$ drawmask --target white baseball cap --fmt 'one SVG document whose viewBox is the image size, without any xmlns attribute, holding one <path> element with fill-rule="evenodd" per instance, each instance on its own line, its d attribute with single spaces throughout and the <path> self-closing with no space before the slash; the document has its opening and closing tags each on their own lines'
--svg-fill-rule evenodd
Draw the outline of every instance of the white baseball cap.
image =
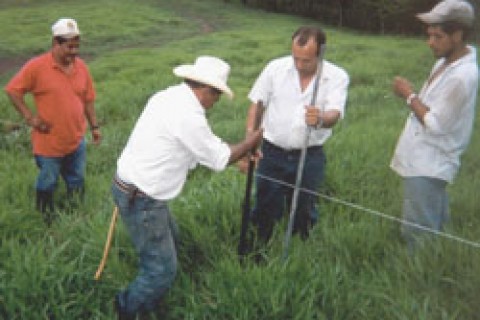
<svg viewBox="0 0 480 320">
<path fill-rule="evenodd" d="M 461 0 L 445 0 L 440 2 L 429 12 L 425 13 L 417 14 L 417 18 L 427 24 L 438 24 L 446 22 L 456 22 L 464 25 L 468 27 L 473 26 L 474 18 L 474 11 L 472 6 L 469 2 Z"/>
<path fill-rule="evenodd" d="M 216 57 L 210 56 L 201 56 L 196 59 L 195 64 L 187 64 L 178 66 L 173 69 L 173 73 L 179 77 L 192 80 L 204 84 L 211 86 L 227 94 L 230 99 L 233 98 L 233 91 L 228 87 L 227 82 L 230 71 L 230 67 L 228 63 Z"/>
<path fill-rule="evenodd" d="M 80 35 L 80 31 L 78 27 L 77 23 L 74 19 L 70 18 L 62 18 L 55 22 L 52 26 L 52 33 L 54 37 L 58 36 L 69 39 Z"/>
</svg>

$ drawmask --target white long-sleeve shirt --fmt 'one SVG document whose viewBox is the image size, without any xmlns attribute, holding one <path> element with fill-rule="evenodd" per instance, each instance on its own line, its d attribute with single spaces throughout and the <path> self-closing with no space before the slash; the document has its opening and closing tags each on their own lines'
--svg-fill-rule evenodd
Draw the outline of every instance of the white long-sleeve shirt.
<svg viewBox="0 0 480 320">
<path fill-rule="evenodd" d="M 251 101 L 256 103 L 261 99 L 267 108 L 263 118 L 264 138 L 278 146 L 287 149 L 299 149 L 303 146 L 306 129 L 305 112 L 305 106 L 310 105 L 315 81 L 311 81 L 307 88 L 302 92 L 300 85 L 300 80 L 298 72 L 295 67 L 292 55 L 273 60 L 266 66 L 257 79 L 248 96 Z M 349 79 L 348 75 L 344 70 L 328 61 L 324 61 L 316 99 L 315 106 L 323 111 L 338 110 L 343 118 L 345 109 Z M 332 128 L 322 128 L 311 132 L 309 146 L 315 146 L 322 145 L 332 135 Z"/>
<path fill-rule="evenodd" d="M 424 118 L 424 126 L 412 112 L 407 120 L 405 127 L 399 139 L 390 167 L 402 177 L 423 176 L 441 179 L 451 183 L 455 177 L 460 166 L 460 158 L 469 142 L 473 126 L 478 85 L 479 72 L 477 63 L 476 50 L 469 45 L 469 53 L 451 64 L 437 77 L 429 85 L 427 81 L 419 93 L 419 98 L 429 109 Z M 445 62 L 443 58 L 437 61 L 432 70 L 431 75 Z"/>
<path fill-rule="evenodd" d="M 153 198 L 160 200 L 168 200 L 174 198 L 180 193 L 185 182 L 189 170 L 200 164 L 216 171 L 226 169 L 231 152 L 229 146 L 213 134 L 207 122 L 204 109 L 191 89 L 185 84 L 180 84 L 159 92 L 151 97 L 136 124 L 122 153 L 117 162 L 117 175 L 125 182 L 133 184 L 142 191 Z"/>
</svg>

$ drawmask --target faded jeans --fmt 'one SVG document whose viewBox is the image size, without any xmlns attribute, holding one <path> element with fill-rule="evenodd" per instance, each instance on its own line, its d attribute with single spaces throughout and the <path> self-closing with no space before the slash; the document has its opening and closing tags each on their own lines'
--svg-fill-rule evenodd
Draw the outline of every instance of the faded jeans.
<svg viewBox="0 0 480 320">
<path fill-rule="evenodd" d="M 48 157 L 35 155 L 35 161 L 40 171 L 36 181 L 36 189 L 42 191 L 53 192 L 57 185 L 59 175 L 61 175 L 65 182 L 68 190 L 70 191 L 82 189 L 84 185 L 84 178 L 86 162 L 86 143 L 84 138 L 75 151 L 64 156 L 58 157 Z"/>
<path fill-rule="evenodd" d="M 123 222 L 129 234 L 139 258 L 137 277 L 129 284 L 127 288 L 118 294 L 119 304 L 123 311 L 130 315 L 153 311 L 166 292 L 171 286 L 176 276 L 177 264 L 177 257 L 175 241 L 177 234 L 177 227 L 173 218 L 170 214 L 166 202 L 153 199 L 143 194 L 127 194 L 113 182 L 112 191 L 114 200 L 119 209 Z"/>
<path fill-rule="evenodd" d="M 404 220 L 438 231 L 442 230 L 444 224 L 449 220 L 448 197 L 446 190 L 447 181 L 428 177 L 406 177 L 404 180 L 403 216 Z M 413 250 L 415 246 L 416 240 L 422 231 L 418 228 L 404 224 L 402 227 L 402 234 L 407 243 L 409 249 Z"/>
</svg>

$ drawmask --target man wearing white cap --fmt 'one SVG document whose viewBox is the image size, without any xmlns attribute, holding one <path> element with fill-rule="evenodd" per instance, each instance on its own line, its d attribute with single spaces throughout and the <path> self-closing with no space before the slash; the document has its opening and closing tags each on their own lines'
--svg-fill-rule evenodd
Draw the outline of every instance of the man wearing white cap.
<svg viewBox="0 0 480 320">
<path fill-rule="evenodd" d="M 60 173 L 65 181 L 69 198 L 75 195 L 82 196 L 84 188 L 84 177 L 86 157 L 85 136 L 88 120 L 94 144 L 99 143 L 101 138 L 94 107 L 95 92 L 92 79 L 85 63 L 77 57 L 80 43 L 80 33 L 76 21 L 70 18 L 61 18 L 52 27 L 52 47 L 50 51 L 28 61 L 6 86 L 5 90 L 16 109 L 32 129 L 31 134 L 32 145 L 36 163 L 40 170 L 36 183 L 36 197 L 37 209 L 43 213 L 46 222 L 49 226 L 52 220 L 53 202 L 53 195 Z M 32 93 L 36 110 L 32 111 L 23 98 L 28 93 Z"/>
<path fill-rule="evenodd" d="M 136 315 L 152 311 L 166 292 L 170 288 L 175 277 L 177 266 L 176 241 L 176 225 L 169 211 L 167 203 L 181 192 L 189 171 L 199 164 L 219 172 L 243 156 L 259 142 L 262 133 L 258 130 L 243 141 L 234 145 L 227 145 L 211 131 L 205 115 L 206 110 L 212 108 L 223 92 L 232 99 L 233 94 L 227 83 L 230 66 L 222 60 L 212 56 L 202 56 L 197 58 L 193 65 L 183 65 L 176 67 L 173 71 L 176 76 L 183 78 L 184 82 L 156 93 L 151 97 L 139 118 L 117 163 L 117 171 L 112 186 L 113 197 L 139 256 L 139 271 L 137 277 L 127 288 L 115 296 L 115 307 L 120 319 L 135 319 Z"/>
<path fill-rule="evenodd" d="M 403 178 L 403 215 L 405 220 L 435 230 L 441 230 L 449 216 L 448 201 L 446 186 L 453 181 L 460 167 L 460 157 L 468 145 L 473 125 L 478 85 L 478 67 L 475 47 L 466 44 L 467 37 L 471 34 L 474 21 L 474 10 L 467 1 L 453 0 L 446 0 L 438 3 L 430 12 L 418 14 L 418 18 L 427 25 L 428 44 L 437 60 L 427 80 L 417 94 L 410 81 L 400 77 L 395 77 L 393 85 L 394 93 L 405 100 L 411 112 L 397 145 L 390 167 Z M 414 249 L 420 230 L 412 226 L 403 225 L 402 232 L 410 250 Z"/>
</svg>

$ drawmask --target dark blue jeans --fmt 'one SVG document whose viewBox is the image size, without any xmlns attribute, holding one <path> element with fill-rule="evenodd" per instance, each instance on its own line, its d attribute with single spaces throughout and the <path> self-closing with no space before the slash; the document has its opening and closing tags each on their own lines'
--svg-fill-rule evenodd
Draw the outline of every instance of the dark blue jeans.
<svg viewBox="0 0 480 320">
<path fill-rule="evenodd" d="M 129 234 L 139 258 L 137 277 L 130 283 L 126 289 L 121 291 L 118 295 L 119 306 L 125 314 L 132 316 L 154 310 L 158 303 L 165 293 L 171 286 L 175 278 L 177 269 L 177 255 L 175 241 L 177 237 L 178 230 L 174 220 L 170 213 L 166 202 L 153 199 L 145 195 L 132 192 L 126 192 L 113 183 L 112 192 L 114 200 L 119 209 L 123 222 Z"/>
<path fill-rule="evenodd" d="M 38 191 L 53 192 L 57 185 L 59 175 L 61 175 L 64 180 L 69 191 L 82 189 L 84 185 L 84 178 L 86 162 L 86 143 L 84 138 L 77 149 L 73 152 L 67 155 L 60 157 L 47 157 L 35 155 L 35 160 L 40 171 L 36 181 L 36 188 Z"/>
<path fill-rule="evenodd" d="M 263 241 L 268 241 L 272 234 L 274 223 L 281 218 L 287 209 L 290 209 L 294 188 L 257 176 L 256 181 L 256 200 L 252 215 L 253 220 L 257 225 L 259 238 Z M 262 146 L 263 157 L 260 161 L 257 171 L 258 174 L 285 182 L 291 185 L 295 185 L 296 178 L 301 150 L 286 151 L 264 140 Z M 304 170 L 301 184 L 301 188 L 316 192 L 323 179 L 326 161 L 322 146 L 309 147 L 305 159 Z M 308 237 L 308 230 L 316 221 L 319 215 L 316 205 L 318 196 L 304 192 L 299 192 L 297 207 L 293 229 L 293 233 L 299 233 L 304 238 Z"/>
</svg>

